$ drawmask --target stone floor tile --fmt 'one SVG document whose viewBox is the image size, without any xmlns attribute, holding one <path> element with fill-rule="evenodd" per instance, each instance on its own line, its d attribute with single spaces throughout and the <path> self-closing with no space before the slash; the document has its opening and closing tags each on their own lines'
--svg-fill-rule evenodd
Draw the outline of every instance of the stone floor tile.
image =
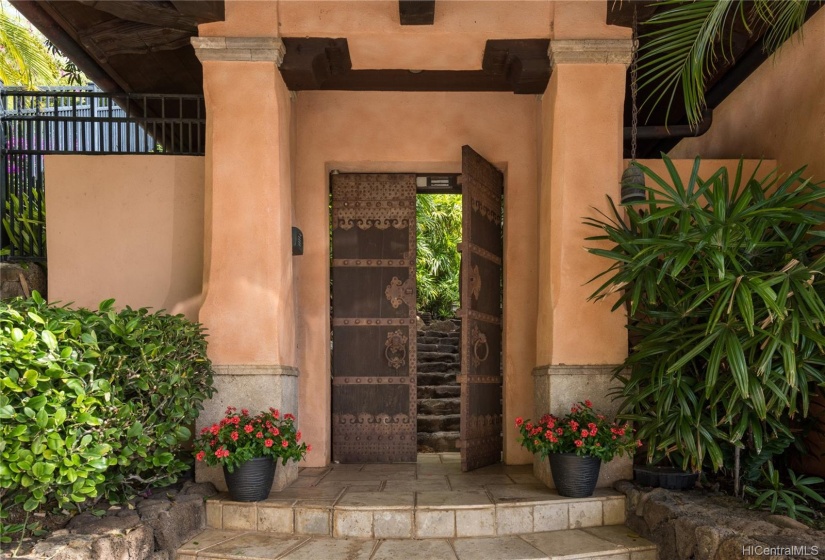
<svg viewBox="0 0 825 560">
<path fill-rule="evenodd" d="M 378 509 L 382 510 L 391 509 L 395 509 L 412 508 L 414 504 L 414 492 L 365 492 L 354 490 L 348 490 L 337 503 L 335 507 L 343 509 L 351 508 L 366 509 Z"/>
<path fill-rule="evenodd" d="M 243 534 L 242 532 L 210 529 L 207 529 L 184 544 L 178 550 L 178 552 L 190 552 L 194 553 L 237 537 Z"/>
<path fill-rule="evenodd" d="M 307 508 L 296 506 L 295 511 L 295 532 L 299 534 L 328 536 L 331 535 L 331 528 L 330 524 L 331 510 L 327 508 Z"/>
<path fill-rule="evenodd" d="M 416 480 L 440 480 L 447 481 L 447 475 L 443 473 L 429 473 L 425 472 L 423 473 L 417 473 Z"/>
<path fill-rule="evenodd" d="M 373 511 L 373 524 L 374 536 L 376 539 L 399 538 L 412 538 L 413 516 L 413 510 L 384 510 L 384 511 Z"/>
<path fill-rule="evenodd" d="M 249 560 L 270 560 L 279 556 L 305 542 L 307 538 L 271 534 L 267 533 L 245 533 L 236 538 L 206 549 L 198 554 L 198 558 L 215 558 L 223 560 L 227 558 Z"/>
<path fill-rule="evenodd" d="M 301 507 L 322 508 L 332 509 L 337 500 L 319 499 L 309 499 L 305 500 L 297 500 L 294 507 Z"/>
<path fill-rule="evenodd" d="M 379 480 L 346 481 L 346 480 L 323 480 L 316 485 L 316 488 L 337 488 L 342 492 L 347 489 L 355 489 L 361 491 L 380 491 L 383 481 Z"/>
<path fill-rule="evenodd" d="M 270 505 L 274 507 L 287 507 L 291 506 L 295 504 L 297 500 L 293 498 L 281 498 L 279 492 L 272 492 L 268 498 L 259 502 L 259 504 Z"/>
<path fill-rule="evenodd" d="M 515 473 L 507 475 L 514 483 L 519 484 L 542 484 L 532 473 L 518 474 Z"/>
<path fill-rule="evenodd" d="M 338 471 L 358 471 L 362 469 L 365 465 L 362 463 L 348 463 L 342 464 L 338 463 L 334 463 L 329 467 L 333 470 Z"/>
<path fill-rule="evenodd" d="M 532 546 L 520 538 L 512 537 L 478 538 L 458 539 L 452 543 L 459 560 L 549 560 L 548 555 Z"/>
<path fill-rule="evenodd" d="M 291 533 L 294 531 L 294 511 L 292 507 L 273 507 L 265 506 L 263 501 L 258 505 L 257 512 L 258 517 L 257 526 L 257 530 L 264 532 Z"/>
<path fill-rule="evenodd" d="M 563 503 L 538 504 L 534 506 L 534 532 L 566 530 L 569 526 L 568 507 L 568 503 Z"/>
<path fill-rule="evenodd" d="M 611 488 L 597 488 L 594 492 L 592 497 L 597 498 L 617 498 L 624 499 L 625 495 Z"/>
<path fill-rule="evenodd" d="M 489 507 L 476 509 L 455 509 L 456 521 L 456 537 L 475 537 L 496 536 L 496 527 L 495 508 L 492 506 Z"/>
<path fill-rule="evenodd" d="M 222 528 L 228 530 L 255 531 L 257 527 L 257 507 L 255 503 L 249 503 L 229 502 L 222 505 Z"/>
<path fill-rule="evenodd" d="M 631 560 L 658 560 L 658 557 L 656 549 L 651 549 L 644 551 L 635 551 L 631 552 Z"/>
<path fill-rule="evenodd" d="M 460 452 L 444 452 L 440 454 L 442 463 L 461 463 L 461 456 Z"/>
<path fill-rule="evenodd" d="M 373 514 L 371 511 L 343 510 L 333 510 L 333 534 L 335 537 L 354 538 L 373 538 Z"/>
<path fill-rule="evenodd" d="M 631 560 L 630 552 L 626 553 L 621 553 L 602 555 L 594 556 L 590 556 L 586 558 L 594 558 L 594 560 Z M 553 557 L 553 560 L 560 560 L 575 559 L 577 560 L 583 557 L 576 555 L 569 555 L 562 557 Z"/>
<path fill-rule="evenodd" d="M 491 505 L 492 503 L 485 492 L 481 490 L 452 490 L 454 491 L 427 492 L 429 491 L 418 492 L 416 498 L 416 505 L 420 508 L 444 508 L 455 509 L 467 507 L 477 507 L 485 505 Z"/>
<path fill-rule="evenodd" d="M 607 499 L 602 502 L 603 516 L 603 525 L 624 525 L 626 521 L 626 517 L 625 500 L 611 499 Z"/>
<path fill-rule="evenodd" d="M 384 486 L 384 492 L 428 492 L 435 491 L 446 492 L 450 490 L 449 486 L 446 479 L 442 477 L 441 479 L 421 480 L 387 480 Z"/>
<path fill-rule="evenodd" d="M 581 502 L 571 502 L 568 504 L 569 508 L 569 529 L 575 529 L 590 527 L 603 526 L 602 501 L 583 501 Z"/>
<path fill-rule="evenodd" d="M 617 551 L 615 544 L 580 530 L 568 530 L 539 533 L 525 534 L 520 537 L 554 559 L 559 558 L 597 558 L 599 553 L 605 554 Z"/>
<path fill-rule="evenodd" d="M 485 486 L 496 503 L 520 502 L 535 501 L 545 501 L 561 499 L 557 492 L 542 484 L 509 484 L 505 485 L 491 485 Z"/>
<path fill-rule="evenodd" d="M 331 471 L 331 467 L 305 467 L 300 469 L 299 470 L 299 477 L 313 477 L 322 476 Z"/>
<path fill-rule="evenodd" d="M 340 489 L 327 487 L 323 488 L 316 487 L 312 488 L 295 488 L 289 487 L 279 492 L 270 494 L 269 498 L 273 499 L 286 500 L 292 499 L 297 500 L 319 499 L 334 500 L 338 498 L 342 491 Z"/>
<path fill-rule="evenodd" d="M 371 540 L 361 540 L 326 538 L 313 538 L 297 549 L 282 557 L 283 560 L 368 560 L 377 543 Z"/>
<path fill-rule="evenodd" d="M 474 475 L 466 472 L 461 474 L 452 474 L 447 477 L 453 489 L 476 488 L 481 486 L 496 485 L 512 485 L 513 482 L 509 476 L 502 474 Z"/>
<path fill-rule="evenodd" d="M 533 531 L 533 506 L 496 506 L 496 526 L 498 535 L 511 535 L 523 533 L 529 533 Z"/>
<path fill-rule="evenodd" d="M 458 474 L 462 473 L 460 463 L 447 463 L 437 464 L 433 464 L 423 464 L 418 466 L 417 470 L 418 476 L 425 474 L 438 474 L 442 475 L 453 474 Z"/>
<path fill-rule="evenodd" d="M 319 483 L 323 478 L 319 476 L 314 477 L 306 476 L 300 476 L 287 487 L 292 488 L 302 488 L 313 487 Z"/>
<path fill-rule="evenodd" d="M 441 458 L 439 454 L 433 453 L 419 453 L 417 457 L 417 465 L 426 464 L 435 464 L 433 463 L 441 464 Z"/>
<path fill-rule="evenodd" d="M 415 510 L 415 538 L 451 538 L 455 536 L 455 512 L 452 510 Z"/>
<path fill-rule="evenodd" d="M 361 472 L 386 474 L 415 473 L 416 467 L 416 463 L 386 464 L 377 464 L 365 464 Z"/>
<path fill-rule="evenodd" d="M 445 540 L 440 539 L 420 540 L 406 539 L 408 540 L 387 540 L 380 543 L 371 560 L 456 560 L 456 556 L 450 544 Z"/>
<path fill-rule="evenodd" d="M 354 481 L 367 482 L 371 483 L 377 480 L 382 480 L 386 478 L 386 476 L 368 472 L 358 471 L 340 471 L 336 469 L 326 475 L 323 479 L 324 482 L 333 481 Z M 413 473 L 401 473 L 406 475 L 409 478 L 415 477 Z"/>
<path fill-rule="evenodd" d="M 614 526 L 593 527 L 582 530 L 587 533 L 625 548 L 631 551 L 641 551 L 649 548 L 653 546 L 651 542 L 641 536 L 623 525 L 612 525 Z"/>
</svg>

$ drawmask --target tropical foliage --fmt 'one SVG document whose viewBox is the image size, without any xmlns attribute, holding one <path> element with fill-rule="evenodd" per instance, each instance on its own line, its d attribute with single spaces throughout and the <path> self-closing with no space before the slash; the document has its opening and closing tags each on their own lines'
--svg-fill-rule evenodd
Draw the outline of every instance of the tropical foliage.
<svg viewBox="0 0 825 560">
<path fill-rule="evenodd" d="M 460 256 L 456 247 L 461 240 L 462 229 L 461 195 L 418 195 L 416 211 L 417 227 L 417 304 L 419 312 L 428 312 L 438 318 L 452 317 L 455 308 L 459 306 L 459 290 Z"/>
<path fill-rule="evenodd" d="M 688 122 L 695 126 L 702 118 L 707 82 L 719 65 L 731 62 L 733 57 L 734 26 L 738 26 L 751 35 L 765 33 L 765 51 L 773 52 L 802 27 L 810 2 L 805 0 L 664 0 L 658 3 L 667 8 L 658 12 L 643 24 L 639 57 L 640 90 L 648 103 L 655 105 L 664 100 L 667 104 L 669 114 L 674 98 L 679 90 L 683 93 Z"/>
<path fill-rule="evenodd" d="M 784 178 L 775 172 L 744 174 L 742 161 L 733 175 L 723 168 L 702 180 L 697 157 L 689 176 L 681 177 L 668 157 L 663 158 L 669 174 L 663 177 L 639 164 L 649 183 L 647 200 L 624 211 L 612 204 L 612 214 L 586 220 L 600 232 L 590 239 L 603 245 L 588 250 L 611 261 L 593 298 L 617 297 L 614 309 L 627 305 L 632 349 L 618 376 L 623 383 L 620 393 L 622 417 L 634 422 L 653 462 L 665 457 L 696 472 L 706 465 L 715 471 L 735 466 L 731 456 L 743 456 L 743 472 L 758 478 L 763 465 L 780 456 L 799 439 L 792 422 L 807 417 L 812 395 L 825 381 L 825 256 L 821 226 L 825 219 L 825 187 L 804 179 L 804 168 Z"/>
</svg>

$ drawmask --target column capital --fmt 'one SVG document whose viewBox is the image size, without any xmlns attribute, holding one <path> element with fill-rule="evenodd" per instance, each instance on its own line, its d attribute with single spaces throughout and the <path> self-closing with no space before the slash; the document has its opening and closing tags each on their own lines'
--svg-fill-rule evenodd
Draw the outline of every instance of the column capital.
<svg viewBox="0 0 825 560">
<path fill-rule="evenodd" d="M 208 61 L 273 61 L 280 67 L 285 53 L 285 47 L 281 38 L 277 37 L 191 37 L 191 43 L 195 50 L 196 55 L 201 62 Z"/>
<path fill-rule="evenodd" d="M 564 39 L 562 40 L 551 40 L 548 49 L 548 55 L 550 59 L 551 68 L 558 64 L 619 64 L 628 65 L 631 61 L 633 50 L 633 41 L 629 39 Z"/>
</svg>

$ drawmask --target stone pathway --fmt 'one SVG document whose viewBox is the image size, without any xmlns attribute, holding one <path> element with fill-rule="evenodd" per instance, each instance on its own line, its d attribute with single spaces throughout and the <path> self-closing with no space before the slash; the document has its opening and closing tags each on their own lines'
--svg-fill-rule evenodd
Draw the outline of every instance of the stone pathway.
<svg viewBox="0 0 825 560">
<path fill-rule="evenodd" d="M 251 532 L 238 532 L 209 529 L 180 548 L 177 554 L 179 560 L 211 559 L 218 560 L 451 560 L 566 560 L 571 559 L 632 560 L 657 560 L 655 546 L 620 525 L 582 529 L 493 537 L 415 540 L 411 539 L 352 539 Z"/>
</svg>

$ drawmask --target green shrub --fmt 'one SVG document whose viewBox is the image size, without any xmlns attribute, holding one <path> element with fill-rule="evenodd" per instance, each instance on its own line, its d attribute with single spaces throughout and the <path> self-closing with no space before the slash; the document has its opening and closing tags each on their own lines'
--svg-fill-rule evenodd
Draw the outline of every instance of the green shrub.
<svg viewBox="0 0 825 560">
<path fill-rule="evenodd" d="M 0 305 L 0 509 L 18 502 L 27 512 L 53 501 L 60 507 L 102 496 L 116 501 L 150 486 L 171 483 L 192 464 L 182 446 L 190 440 L 190 427 L 202 408 L 202 402 L 212 395 L 212 372 L 201 327 L 182 317 L 127 308 L 118 312 L 113 309 L 113 299 L 102 303 L 98 312 L 47 305 L 36 292 L 30 300 L 17 299 Z"/>
</svg>

